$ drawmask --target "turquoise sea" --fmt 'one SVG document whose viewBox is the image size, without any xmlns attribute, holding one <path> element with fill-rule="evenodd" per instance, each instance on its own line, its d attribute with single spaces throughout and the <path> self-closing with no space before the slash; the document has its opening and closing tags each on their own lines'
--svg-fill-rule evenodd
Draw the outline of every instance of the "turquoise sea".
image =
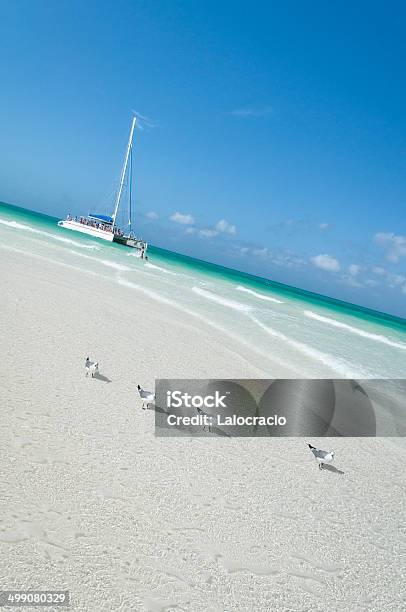
<svg viewBox="0 0 406 612">
<path fill-rule="evenodd" d="M 57 266 L 68 266 L 82 273 L 90 271 L 134 291 L 134 301 L 141 292 L 178 310 L 188 313 L 212 326 L 216 333 L 233 337 L 240 345 L 242 353 L 248 347 L 262 356 L 266 371 L 266 360 L 275 361 L 305 377 L 404 378 L 406 359 L 406 320 L 329 298 L 150 246 L 148 262 L 141 261 L 131 249 L 108 243 L 58 227 L 56 218 L 10 205 L 0 204 L 0 247 L 27 257 L 45 258 Z"/>
</svg>

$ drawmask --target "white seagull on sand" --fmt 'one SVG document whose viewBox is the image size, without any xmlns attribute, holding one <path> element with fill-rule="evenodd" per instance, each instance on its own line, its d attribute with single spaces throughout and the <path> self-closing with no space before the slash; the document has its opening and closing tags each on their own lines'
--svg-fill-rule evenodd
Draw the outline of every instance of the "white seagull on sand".
<svg viewBox="0 0 406 612">
<path fill-rule="evenodd" d="M 155 393 L 142 389 L 140 385 L 137 385 L 138 391 L 140 396 L 143 401 L 143 403 L 142 407 L 145 411 L 145 404 L 148 409 L 149 404 L 153 403 L 155 400 Z"/>
<path fill-rule="evenodd" d="M 334 459 L 335 453 L 332 451 L 326 451 L 319 449 L 315 447 L 310 444 L 308 444 L 309 448 L 312 452 L 316 460 L 318 461 L 319 465 L 319 469 L 323 469 L 323 466 L 326 462 L 326 464 L 331 463 Z"/>
<path fill-rule="evenodd" d="M 93 378 L 95 374 L 98 375 L 99 373 L 99 368 L 98 370 L 99 363 L 90 361 L 89 357 L 87 357 L 85 363 L 85 367 L 86 377 L 87 377 L 89 373 L 90 373 Z"/>
</svg>

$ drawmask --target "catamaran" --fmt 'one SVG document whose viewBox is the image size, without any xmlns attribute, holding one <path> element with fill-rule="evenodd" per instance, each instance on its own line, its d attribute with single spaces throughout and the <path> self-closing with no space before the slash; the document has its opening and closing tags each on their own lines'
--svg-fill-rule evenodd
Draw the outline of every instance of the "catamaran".
<svg viewBox="0 0 406 612">
<path fill-rule="evenodd" d="M 86 234 L 97 238 L 111 242 L 115 242 L 126 246 L 139 249 L 143 257 L 147 250 L 148 244 L 141 239 L 134 236 L 132 230 L 132 212 L 131 208 L 132 192 L 132 155 L 134 131 L 136 123 L 135 115 L 132 120 L 131 128 L 123 165 L 121 172 L 119 187 L 117 193 L 115 202 L 114 211 L 111 216 L 103 214 L 93 213 L 86 216 L 76 217 L 72 217 L 69 213 L 65 219 L 58 222 L 58 226 L 68 229 Z M 128 194 L 129 198 L 128 209 L 128 229 L 124 231 L 117 224 L 117 217 L 122 201 L 126 176 L 128 176 Z"/>
</svg>

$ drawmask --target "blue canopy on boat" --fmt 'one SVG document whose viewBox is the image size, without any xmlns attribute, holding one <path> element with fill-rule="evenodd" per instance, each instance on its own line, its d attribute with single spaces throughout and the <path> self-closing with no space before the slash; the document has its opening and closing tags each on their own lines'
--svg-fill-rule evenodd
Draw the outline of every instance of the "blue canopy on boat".
<svg viewBox="0 0 406 612">
<path fill-rule="evenodd" d="M 95 214 L 91 213 L 90 215 L 89 213 L 89 218 L 95 219 L 102 222 L 109 223 L 113 223 L 113 218 L 110 216 L 99 214 Z"/>
</svg>

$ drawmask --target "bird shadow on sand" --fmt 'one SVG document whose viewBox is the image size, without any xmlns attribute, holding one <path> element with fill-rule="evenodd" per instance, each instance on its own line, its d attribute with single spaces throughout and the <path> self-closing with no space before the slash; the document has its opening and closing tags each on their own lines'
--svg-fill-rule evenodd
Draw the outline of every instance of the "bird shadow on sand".
<svg viewBox="0 0 406 612">
<path fill-rule="evenodd" d="M 99 373 L 95 374 L 94 374 L 93 378 L 101 381 L 107 383 L 111 383 L 112 381 L 112 380 L 105 376 Z"/>
<path fill-rule="evenodd" d="M 334 467 L 333 465 L 326 464 L 323 466 L 323 470 L 329 471 L 336 474 L 343 475 L 345 474 L 345 472 Z"/>
<path fill-rule="evenodd" d="M 166 414 L 166 411 L 155 404 L 153 403 L 149 403 L 148 407 L 145 409 L 149 410 L 153 410 L 156 412 L 163 413 L 161 414 Z"/>
</svg>

